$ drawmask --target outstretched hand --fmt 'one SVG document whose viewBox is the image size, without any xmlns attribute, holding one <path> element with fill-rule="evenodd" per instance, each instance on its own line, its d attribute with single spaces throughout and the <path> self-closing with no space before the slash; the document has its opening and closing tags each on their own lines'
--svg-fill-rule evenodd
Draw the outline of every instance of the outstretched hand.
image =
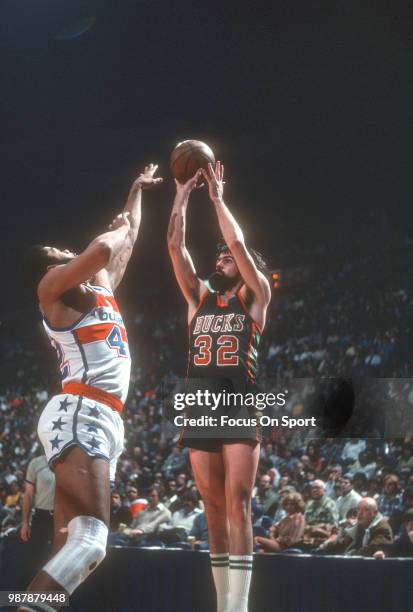
<svg viewBox="0 0 413 612">
<path fill-rule="evenodd" d="M 208 165 L 208 172 L 203 169 L 201 170 L 204 177 L 208 185 L 209 195 L 212 201 L 222 200 L 223 196 L 223 189 L 224 183 L 223 179 L 224 175 L 224 167 L 219 160 L 215 165 L 215 170 L 210 162 Z"/>
<path fill-rule="evenodd" d="M 154 178 L 154 174 L 155 174 L 158 168 L 158 164 L 154 165 L 152 163 L 145 167 L 144 171 L 139 175 L 134 184 L 134 186 L 139 186 L 143 189 L 149 189 L 163 182 L 163 178 L 160 177 Z"/>
<path fill-rule="evenodd" d="M 202 176 L 202 170 L 198 169 L 194 176 L 184 183 L 179 182 L 176 178 L 175 181 L 177 193 L 189 193 L 195 188 L 200 188 L 205 184 L 198 185 L 199 178 Z"/>
</svg>

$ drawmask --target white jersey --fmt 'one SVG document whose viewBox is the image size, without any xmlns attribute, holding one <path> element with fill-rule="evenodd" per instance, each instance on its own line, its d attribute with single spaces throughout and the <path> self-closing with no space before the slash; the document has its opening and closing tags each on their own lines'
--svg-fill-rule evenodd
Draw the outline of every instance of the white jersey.
<svg viewBox="0 0 413 612">
<path fill-rule="evenodd" d="M 58 355 L 63 385 L 72 382 L 76 382 L 95 387 L 118 397 L 123 403 L 127 397 L 130 375 L 131 363 L 127 336 L 124 324 L 112 292 L 105 288 L 98 286 L 85 285 L 95 295 L 95 305 L 89 312 L 82 315 L 72 326 L 64 328 L 53 328 L 44 316 L 43 324 L 47 334 Z"/>
</svg>

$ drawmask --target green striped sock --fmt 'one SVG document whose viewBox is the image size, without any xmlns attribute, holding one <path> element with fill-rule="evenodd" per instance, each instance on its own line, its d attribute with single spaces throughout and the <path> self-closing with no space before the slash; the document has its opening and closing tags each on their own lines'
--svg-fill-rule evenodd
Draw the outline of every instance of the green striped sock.
<svg viewBox="0 0 413 612">
<path fill-rule="evenodd" d="M 227 612 L 248 612 L 248 600 L 253 564 L 253 555 L 230 555 L 230 604 Z"/>
<path fill-rule="evenodd" d="M 228 612 L 229 598 L 229 552 L 225 553 L 211 553 L 210 556 L 212 572 L 217 595 L 217 612 Z"/>
</svg>

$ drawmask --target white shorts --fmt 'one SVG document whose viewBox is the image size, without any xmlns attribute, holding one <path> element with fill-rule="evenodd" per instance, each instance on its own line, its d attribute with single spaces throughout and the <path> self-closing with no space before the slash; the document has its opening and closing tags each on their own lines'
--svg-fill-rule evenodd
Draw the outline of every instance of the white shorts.
<svg viewBox="0 0 413 612">
<path fill-rule="evenodd" d="M 123 451 L 124 441 L 124 425 L 119 413 L 104 404 L 78 395 L 66 394 L 60 394 L 52 398 L 45 407 L 40 417 L 37 431 L 50 466 L 53 467 L 53 462 L 61 456 L 64 451 L 73 446 L 80 446 L 89 456 L 102 458 L 108 461 L 110 465 L 110 481 L 114 482 L 117 460 Z"/>
</svg>

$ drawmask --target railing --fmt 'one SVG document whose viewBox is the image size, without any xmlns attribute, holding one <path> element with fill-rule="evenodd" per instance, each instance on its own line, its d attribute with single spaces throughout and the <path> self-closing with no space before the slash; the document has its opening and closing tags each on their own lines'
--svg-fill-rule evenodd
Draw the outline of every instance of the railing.
<svg viewBox="0 0 413 612">
<path fill-rule="evenodd" d="M 250 612 L 411 612 L 413 608 L 413 559 L 386 559 L 382 561 L 372 559 L 297 555 L 267 554 L 255 556 L 253 579 L 250 598 Z M 215 595 L 209 567 L 209 554 L 203 552 L 125 548 L 110 548 L 105 560 L 72 597 L 68 612 L 176 612 L 215 612 Z M 33 554 L 25 544 L 10 541 L 4 549 L 0 569 L 0 586 L 2 590 L 23 588 L 33 573 Z"/>
</svg>

